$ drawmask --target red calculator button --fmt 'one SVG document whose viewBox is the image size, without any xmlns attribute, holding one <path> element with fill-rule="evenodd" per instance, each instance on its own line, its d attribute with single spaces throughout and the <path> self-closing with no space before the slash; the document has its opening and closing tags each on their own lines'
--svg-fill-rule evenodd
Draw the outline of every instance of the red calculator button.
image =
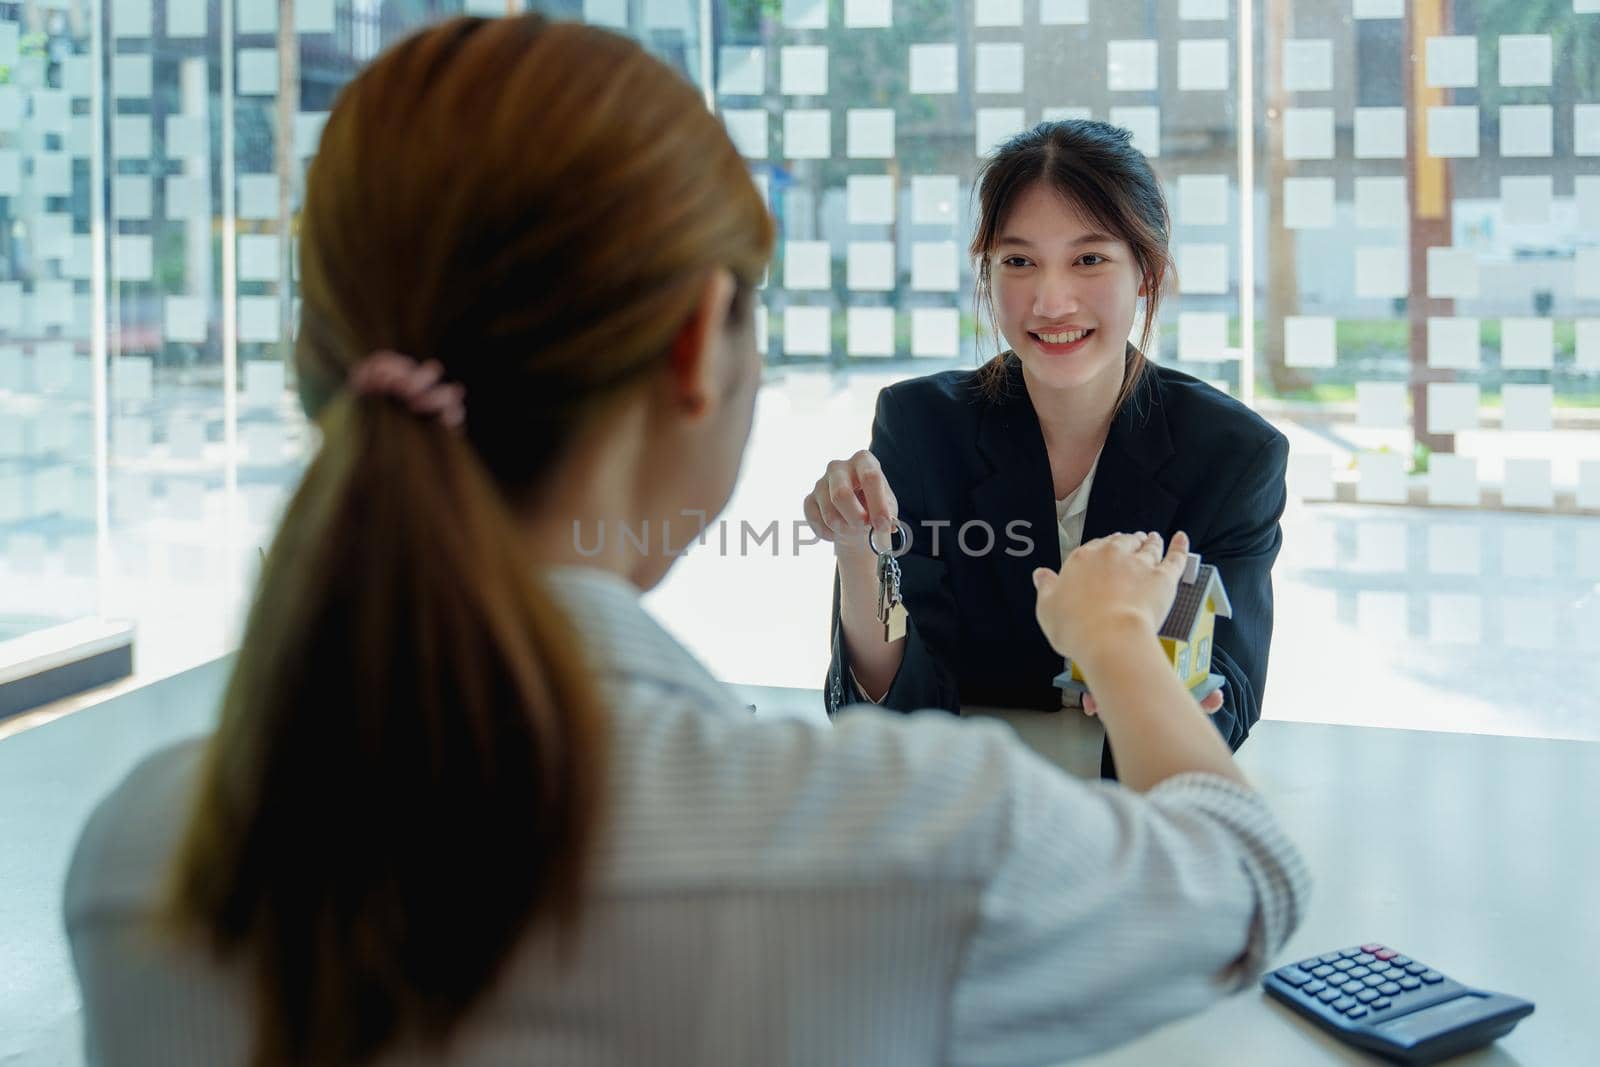
<svg viewBox="0 0 1600 1067">
<path fill-rule="evenodd" d="M 1376 954 L 1384 949 L 1384 946 L 1380 944 L 1365 944 L 1360 947 L 1363 952 Z"/>
<path fill-rule="evenodd" d="M 1381 949 L 1373 950 L 1373 954 L 1380 960 L 1391 960 L 1399 954 L 1392 950 L 1383 948 Z"/>
</svg>

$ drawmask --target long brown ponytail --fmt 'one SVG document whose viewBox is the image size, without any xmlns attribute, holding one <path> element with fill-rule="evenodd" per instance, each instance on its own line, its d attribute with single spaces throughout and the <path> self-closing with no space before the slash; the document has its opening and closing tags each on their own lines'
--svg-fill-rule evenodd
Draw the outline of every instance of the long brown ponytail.
<svg viewBox="0 0 1600 1067">
<path fill-rule="evenodd" d="M 341 94 L 309 176 L 302 237 L 303 315 L 296 356 L 302 394 L 324 440 L 288 506 L 262 574 L 173 875 L 170 912 L 177 927 L 243 967 L 251 982 L 255 1064 L 362 1064 L 402 1040 L 442 1041 L 492 983 L 523 936 L 574 931 L 607 797 L 607 717 L 578 639 L 535 573 L 518 520 L 579 429 L 612 398 L 658 371 L 709 270 L 728 267 L 746 287 L 758 280 L 772 243 L 771 222 L 739 156 L 691 86 L 628 40 L 599 30 L 528 16 L 501 20 L 457 19 L 420 33 L 379 59 Z M 464 433 L 418 417 L 388 398 L 355 395 L 342 385 L 353 364 L 380 347 L 439 362 L 467 390 Z"/>
</svg>

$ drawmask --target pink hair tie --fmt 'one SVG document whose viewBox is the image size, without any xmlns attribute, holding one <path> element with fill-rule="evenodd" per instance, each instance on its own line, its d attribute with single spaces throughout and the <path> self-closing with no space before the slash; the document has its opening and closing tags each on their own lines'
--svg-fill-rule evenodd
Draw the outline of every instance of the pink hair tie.
<svg viewBox="0 0 1600 1067">
<path fill-rule="evenodd" d="M 464 385 L 443 382 L 444 369 L 438 361 L 431 359 L 421 363 L 403 354 L 390 350 L 379 350 L 366 357 L 351 370 L 348 377 L 349 385 L 358 395 L 391 397 L 403 401 L 415 414 L 436 418 L 448 428 L 458 428 L 464 421 Z"/>
</svg>

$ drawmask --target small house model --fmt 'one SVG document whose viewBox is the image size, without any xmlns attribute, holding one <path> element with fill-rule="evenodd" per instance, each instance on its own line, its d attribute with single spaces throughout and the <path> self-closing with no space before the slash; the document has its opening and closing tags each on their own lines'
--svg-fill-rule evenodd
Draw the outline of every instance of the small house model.
<svg viewBox="0 0 1600 1067">
<path fill-rule="evenodd" d="M 1210 670 L 1216 617 L 1232 618 L 1232 607 L 1216 566 L 1202 564 L 1199 554 L 1190 553 L 1172 606 L 1158 634 L 1161 645 L 1173 669 L 1197 700 L 1202 700 L 1223 685 L 1224 677 Z M 1066 670 L 1054 680 L 1057 687 L 1080 695 L 1087 691 L 1082 670 L 1069 656 Z"/>
</svg>

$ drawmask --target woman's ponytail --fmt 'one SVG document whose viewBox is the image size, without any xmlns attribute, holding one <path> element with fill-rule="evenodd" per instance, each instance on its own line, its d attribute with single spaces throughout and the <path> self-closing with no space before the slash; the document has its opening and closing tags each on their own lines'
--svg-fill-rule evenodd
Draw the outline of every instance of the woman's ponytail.
<svg viewBox="0 0 1600 1067">
<path fill-rule="evenodd" d="M 359 1063 L 406 1034 L 441 1036 L 493 979 L 529 923 L 569 927 L 576 918 L 604 790 L 605 719 L 575 633 L 539 582 L 510 511 L 462 437 L 381 397 L 345 396 L 324 410 L 324 443 L 291 502 L 265 565 L 175 873 L 173 902 L 180 917 L 200 920 L 220 955 L 243 952 L 257 1004 L 255 1060 L 258 1064 Z"/>
</svg>

